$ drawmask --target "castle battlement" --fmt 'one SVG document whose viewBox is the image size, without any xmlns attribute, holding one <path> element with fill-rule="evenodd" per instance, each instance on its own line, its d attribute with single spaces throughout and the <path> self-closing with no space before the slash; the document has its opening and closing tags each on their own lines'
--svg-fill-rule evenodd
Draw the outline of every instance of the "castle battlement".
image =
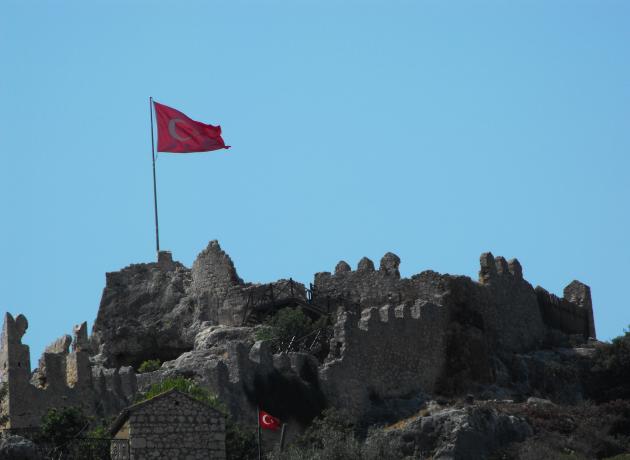
<svg viewBox="0 0 630 460">
<path fill-rule="evenodd" d="M 520 262 L 487 252 L 480 255 L 478 280 L 426 270 L 407 278 L 400 275 L 400 257 L 388 251 L 377 265 L 367 257 L 361 258 L 354 269 L 342 259 L 332 272 L 316 273 L 310 289 L 290 279 L 261 285 L 245 282 L 239 277 L 233 262 L 214 240 L 199 255 L 190 269 L 174 261 L 170 253 L 160 252 L 157 263 L 137 264 L 106 275 L 106 283 L 91 338 L 86 323 L 74 327 L 73 334 L 62 336 L 46 348 L 34 373 L 30 372 L 29 348 L 20 341 L 29 324 L 23 315 L 5 317 L 0 350 L 0 379 L 9 389 L 1 410 L 9 414 L 10 427 L 35 426 L 50 407 L 81 405 L 88 414 L 112 414 L 130 402 L 140 381 L 141 386 L 154 378 L 146 375 L 137 379 L 133 369 L 149 358 L 171 362 L 163 366 L 165 372 L 185 368 L 185 375 L 202 371 L 196 367 L 187 368 L 186 360 L 207 355 L 196 339 L 213 326 L 246 329 L 252 311 L 260 310 L 265 314 L 275 308 L 303 307 L 313 315 L 330 315 L 332 330 L 327 356 L 317 366 L 318 383 L 328 402 L 359 415 L 379 405 L 379 401 L 404 401 L 435 392 L 460 381 L 491 385 L 505 370 L 496 368 L 498 360 L 508 362 L 516 355 L 596 337 L 590 288 L 577 280 L 567 285 L 561 298 L 527 282 Z M 248 366 L 253 356 L 241 342 L 236 353 L 213 353 L 213 364 L 203 368 L 203 381 L 224 382 L 214 386 L 219 393 L 253 377 Z M 283 359 L 269 356 L 257 364 L 271 370 L 275 361 L 284 368 Z M 240 407 L 239 396 L 231 402 Z M 264 346 L 257 353 L 263 357 Z"/>
<path fill-rule="evenodd" d="M 49 409 L 74 406 L 81 407 L 87 414 L 96 415 L 112 414 L 124 407 L 135 392 L 135 387 L 127 382 L 127 395 L 123 390 L 113 391 L 107 388 L 107 378 L 96 380 L 92 378 L 92 367 L 89 357 L 89 345 L 86 322 L 73 327 L 73 336 L 64 335 L 46 347 L 39 361 L 39 367 L 31 373 L 29 347 L 21 342 L 22 338 L 28 327 L 28 322 L 23 315 L 19 315 L 14 319 L 10 313 L 6 313 L 0 347 L 0 383 L 6 386 L 7 392 L 1 407 L 2 413 L 8 415 L 8 422 L 4 428 L 23 428 L 39 426 L 41 419 Z M 119 370 L 114 370 L 115 377 L 108 380 L 119 380 Z"/>
</svg>

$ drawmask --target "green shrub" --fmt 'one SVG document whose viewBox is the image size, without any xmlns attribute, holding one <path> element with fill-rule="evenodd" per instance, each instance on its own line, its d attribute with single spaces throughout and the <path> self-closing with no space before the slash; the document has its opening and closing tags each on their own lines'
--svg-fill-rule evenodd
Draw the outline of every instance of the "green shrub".
<svg viewBox="0 0 630 460">
<path fill-rule="evenodd" d="M 272 340 L 276 338 L 276 334 L 274 330 L 271 326 L 267 325 L 262 325 L 255 330 L 254 337 L 257 341 L 263 341 Z"/>
<path fill-rule="evenodd" d="M 597 401 L 609 401 L 617 399 L 630 399 L 630 331 L 626 330 L 624 335 L 615 338 L 609 343 L 601 344 L 596 350 L 594 358 L 594 364 L 585 377 L 588 396 Z"/>
<path fill-rule="evenodd" d="M 169 390 L 176 389 L 191 396 L 195 399 L 208 405 L 224 413 L 227 412 L 216 395 L 208 390 L 197 385 L 193 380 L 178 376 L 179 377 L 169 378 L 152 385 L 146 392 L 139 395 L 136 402 L 143 401 L 152 398 Z"/>
<path fill-rule="evenodd" d="M 328 355 L 329 349 L 329 320 L 328 316 L 322 316 L 314 322 L 304 312 L 301 308 L 285 307 L 266 319 L 264 324 L 256 328 L 254 335 L 256 340 L 265 341 L 272 341 L 272 349 L 274 353 L 279 353 L 291 351 L 305 351 L 310 353 L 321 361 Z"/>
<path fill-rule="evenodd" d="M 79 407 L 67 407 L 59 409 L 52 408 L 42 418 L 41 432 L 42 440 L 58 446 L 68 440 L 85 433 L 89 425 L 89 420 Z"/>
<path fill-rule="evenodd" d="M 150 360 L 147 360 L 143 362 L 142 363 L 139 367 L 138 370 L 139 373 L 143 373 L 152 372 L 157 370 L 160 369 L 161 365 L 161 361 L 158 359 L 154 359 Z"/>
<path fill-rule="evenodd" d="M 333 432 L 330 437 L 323 441 L 320 448 L 300 448 L 296 446 L 292 446 L 282 452 L 275 452 L 267 457 L 271 460 L 362 460 L 361 448 L 359 442 L 354 438 L 347 438 Z"/>
<path fill-rule="evenodd" d="M 288 344 L 294 337 L 298 339 L 312 332 L 313 332 L 313 324 L 310 318 L 299 308 L 283 308 L 277 312 L 267 320 L 265 327 L 259 329 L 260 334 L 280 341 Z"/>
<path fill-rule="evenodd" d="M 326 409 L 321 416 L 315 419 L 309 428 L 297 439 L 295 443 L 282 453 L 276 452 L 271 455 L 271 460 L 315 460 L 319 459 L 356 460 L 362 458 L 361 446 L 355 435 L 354 426 L 348 422 L 348 417 L 342 412 L 335 409 Z"/>
<path fill-rule="evenodd" d="M 102 439 L 106 439 L 110 438 L 110 434 L 108 428 L 104 425 L 100 425 L 88 432 L 86 436 L 87 438 Z"/>
<path fill-rule="evenodd" d="M 354 425 L 349 422 L 348 418 L 344 412 L 333 408 L 325 409 L 320 416 L 313 420 L 312 424 L 299 438 L 297 444 L 304 447 L 312 446 L 317 447 L 322 447 L 325 440 L 335 434 L 339 434 L 342 438 L 353 437 L 355 430 Z"/>
<path fill-rule="evenodd" d="M 254 430 L 250 430 L 233 421 L 229 416 L 226 421 L 226 452 L 227 460 L 240 460 L 257 459 L 257 444 L 256 435 Z"/>
</svg>

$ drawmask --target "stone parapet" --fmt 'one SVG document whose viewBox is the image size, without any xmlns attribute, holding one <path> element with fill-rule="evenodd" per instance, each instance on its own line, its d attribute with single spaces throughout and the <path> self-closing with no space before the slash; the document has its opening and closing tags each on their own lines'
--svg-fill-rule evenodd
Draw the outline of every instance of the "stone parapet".
<svg viewBox="0 0 630 460">
<path fill-rule="evenodd" d="M 48 346 L 39 361 L 39 367 L 31 374 L 28 346 L 21 343 L 21 338 L 26 330 L 28 323 L 22 314 L 15 320 L 8 312 L 5 316 L 4 332 L 0 350 L 0 368 L 6 369 L 0 379 L 7 387 L 6 403 L 3 408 L 3 413 L 9 417 L 5 428 L 20 428 L 37 427 L 49 409 L 67 407 L 81 407 L 87 415 L 111 415 L 130 402 L 122 392 L 115 393 L 107 389 L 105 381 L 98 378 L 93 380 L 91 366 L 87 349 L 86 323 L 74 327 L 75 335 L 74 341 L 67 334 Z M 129 399 L 136 392 L 129 390 Z M 71 345 L 73 352 L 69 351 Z"/>
</svg>

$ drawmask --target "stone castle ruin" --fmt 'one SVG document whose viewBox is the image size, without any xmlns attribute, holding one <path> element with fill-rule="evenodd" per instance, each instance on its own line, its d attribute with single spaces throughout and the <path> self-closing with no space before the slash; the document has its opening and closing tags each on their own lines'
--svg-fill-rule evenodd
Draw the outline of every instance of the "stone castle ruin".
<svg viewBox="0 0 630 460">
<path fill-rule="evenodd" d="M 66 335 L 57 340 L 47 347 L 39 361 L 39 367 L 31 373 L 29 349 L 28 345 L 22 344 L 21 340 L 28 327 L 28 322 L 22 314 L 15 318 L 6 312 L 2 333 L 0 355 L 0 380 L 6 389 L 6 395 L 2 402 L 2 412 L 8 416 L 8 422 L 4 428 L 14 429 L 35 427 L 39 425 L 42 417 L 49 409 L 72 406 L 81 407 L 89 414 L 100 415 L 110 414 L 120 410 L 128 404 L 135 391 L 135 376 L 131 368 L 110 369 L 106 370 L 93 368 L 89 359 L 89 346 L 86 322 L 74 327 L 73 337 Z"/>
<path fill-rule="evenodd" d="M 64 336 L 46 349 L 35 372 L 30 371 L 28 347 L 20 342 L 28 325 L 25 317 L 6 315 L 0 354 L 0 379 L 8 389 L 1 409 L 9 416 L 8 428 L 36 426 L 48 408 L 80 404 L 88 413 L 108 417 L 132 402 L 135 393 L 162 379 L 177 375 L 189 377 L 218 394 L 238 421 L 254 424 L 257 404 L 296 426 L 304 426 L 327 405 L 346 409 L 351 416 L 366 419 L 414 410 L 425 395 L 450 391 L 473 391 L 480 394 L 515 393 L 535 396 L 540 390 L 535 376 L 545 371 L 535 354 L 541 350 L 567 349 L 596 336 L 589 287 L 575 280 L 567 286 L 562 299 L 525 281 L 519 262 L 485 253 L 481 255 L 479 280 L 428 271 L 401 279 L 398 256 L 388 253 L 382 258 L 378 270 L 370 259 L 362 258 L 355 271 L 343 260 L 332 273 L 317 273 L 310 287 L 285 279 L 266 285 L 243 282 L 229 257 L 214 240 L 198 257 L 190 269 L 172 259 L 169 252 L 160 252 L 157 263 L 135 264 L 108 275 L 91 337 L 87 336 L 85 323 L 75 328 L 74 337 Z M 329 340 L 326 356 L 314 356 L 309 349 L 283 352 L 255 339 L 256 325 L 246 320 L 255 312 L 276 306 L 304 308 L 329 317 Z M 159 359 L 164 362 L 158 371 L 140 374 L 133 371 L 146 359 Z M 572 397 L 580 399 L 579 383 L 571 381 Z"/>
</svg>

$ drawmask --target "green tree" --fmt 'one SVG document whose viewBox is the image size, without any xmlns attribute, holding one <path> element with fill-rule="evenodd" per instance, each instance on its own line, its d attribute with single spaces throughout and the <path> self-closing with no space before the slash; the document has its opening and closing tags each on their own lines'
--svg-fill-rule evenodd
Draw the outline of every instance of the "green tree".
<svg viewBox="0 0 630 460">
<path fill-rule="evenodd" d="M 334 409 L 326 409 L 321 416 L 315 419 L 309 428 L 297 439 L 295 443 L 282 453 L 278 452 L 271 454 L 271 460 L 322 460 L 326 459 L 345 460 L 358 460 L 362 458 L 361 445 L 355 435 L 355 427 L 348 421 L 348 417 L 341 411 Z"/>
<path fill-rule="evenodd" d="M 263 327 L 258 329 L 256 336 L 257 340 L 265 340 L 274 339 L 287 344 L 294 338 L 298 339 L 314 331 L 312 320 L 303 312 L 301 308 L 283 308 L 268 319 Z"/>
<path fill-rule="evenodd" d="M 630 330 L 624 330 L 624 335 L 612 339 L 611 343 L 600 344 L 596 350 L 594 358 L 594 364 L 585 377 L 588 396 L 597 401 L 608 401 L 618 399 L 630 399 Z"/>
<path fill-rule="evenodd" d="M 61 445 L 69 440 L 78 436 L 86 431 L 89 425 L 89 419 L 79 407 L 65 407 L 60 409 L 54 408 L 50 409 L 42 418 L 41 433 L 43 441 L 51 443 L 55 445 Z"/>
</svg>

